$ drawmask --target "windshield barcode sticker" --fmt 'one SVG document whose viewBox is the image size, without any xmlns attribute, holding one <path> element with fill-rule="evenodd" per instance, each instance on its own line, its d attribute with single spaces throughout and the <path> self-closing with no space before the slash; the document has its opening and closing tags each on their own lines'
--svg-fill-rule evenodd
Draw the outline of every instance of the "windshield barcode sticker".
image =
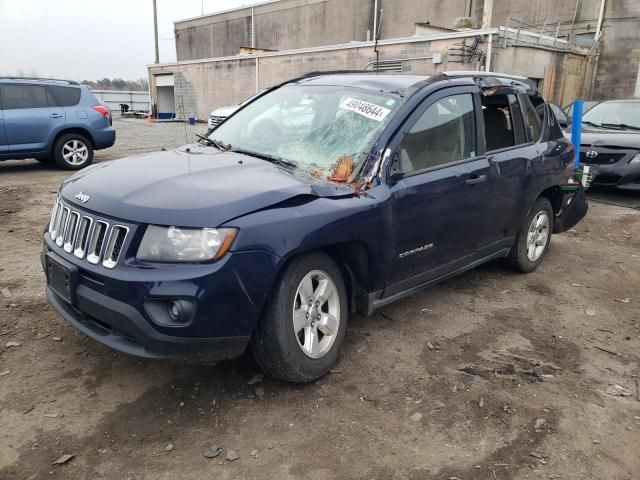
<svg viewBox="0 0 640 480">
<path fill-rule="evenodd" d="M 368 102 L 348 97 L 340 102 L 340 108 L 352 111 L 364 116 L 372 120 L 381 121 L 389 114 L 391 110 Z"/>
</svg>

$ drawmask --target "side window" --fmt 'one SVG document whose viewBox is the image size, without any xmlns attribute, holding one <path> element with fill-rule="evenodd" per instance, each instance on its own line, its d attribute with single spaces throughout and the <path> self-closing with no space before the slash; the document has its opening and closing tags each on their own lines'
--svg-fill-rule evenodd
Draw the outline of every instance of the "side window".
<svg viewBox="0 0 640 480">
<path fill-rule="evenodd" d="M 511 115 L 514 133 L 514 138 L 516 146 L 517 145 L 528 143 L 527 136 L 526 136 L 524 123 L 522 111 L 516 95 L 512 94 L 508 94 L 508 98 L 511 111 Z"/>
<path fill-rule="evenodd" d="M 482 99 L 483 117 L 485 125 L 485 138 L 487 151 L 493 151 L 516 146 L 522 144 L 527 143 L 523 122 L 521 109 L 516 96 L 513 94 L 504 94 L 502 95 L 483 95 Z"/>
<path fill-rule="evenodd" d="M 422 170 L 455 162 L 476 156 L 476 127 L 472 94 L 460 94 L 443 98 L 428 107 L 412 127 L 403 140 L 401 146 L 401 161 L 400 170 L 404 173 Z"/>
<path fill-rule="evenodd" d="M 4 109 L 17 109 L 40 108 L 56 106 L 55 100 L 45 86 L 31 85 L 5 85 L 2 87 L 3 103 Z"/>
<path fill-rule="evenodd" d="M 74 87 L 59 86 L 55 85 L 52 85 L 48 87 L 52 92 L 57 101 L 60 106 L 67 107 L 74 106 L 78 104 L 80 99 L 81 93 L 80 88 Z"/>
<path fill-rule="evenodd" d="M 539 140 L 542 129 L 544 117 L 544 102 L 540 100 L 537 109 L 532 102 L 532 98 L 528 95 L 523 95 L 521 96 L 526 123 L 529 130 L 529 134 L 530 140 L 535 142 Z"/>
</svg>

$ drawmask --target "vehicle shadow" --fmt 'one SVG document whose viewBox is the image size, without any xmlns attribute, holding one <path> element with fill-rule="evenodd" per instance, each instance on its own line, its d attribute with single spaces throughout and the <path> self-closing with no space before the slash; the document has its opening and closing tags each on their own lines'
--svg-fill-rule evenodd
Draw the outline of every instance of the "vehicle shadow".
<svg viewBox="0 0 640 480">
<path fill-rule="evenodd" d="M 42 172 L 43 171 L 61 171 L 53 162 L 47 163 L 40 162 L 34 159 L 28 159 L 24 160 L 10 160 L 0 161 L 0 175 L 7 173 L 26 173 L 34 171 Z"/>
</svg>

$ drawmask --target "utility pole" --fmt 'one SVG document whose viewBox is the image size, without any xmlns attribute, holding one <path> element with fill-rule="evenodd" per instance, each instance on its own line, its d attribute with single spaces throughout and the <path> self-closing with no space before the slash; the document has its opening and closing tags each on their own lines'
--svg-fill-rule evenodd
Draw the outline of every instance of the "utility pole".
<svg viewBox="0 0 640 480">
<path fill-rule="evenodd" d="M 493 6 L 493 0 L 485 0 L 483 8 L 482 28 L 487 29 L 491 27 Z M 489 72 L 491 68 L 492 42 L 492 33 L 487 36 L 487 42 L 485 64 L 485 70 Z"/>
<path fill-rule="evenodd" d="M 157 11 L 156 0 L 153 0 L 153 9 L 154 25 L 154 29 L 155 51 L 155 64 L 159 64 L 159 54 L 158 37 L 157 16 Z"/>
</svg>

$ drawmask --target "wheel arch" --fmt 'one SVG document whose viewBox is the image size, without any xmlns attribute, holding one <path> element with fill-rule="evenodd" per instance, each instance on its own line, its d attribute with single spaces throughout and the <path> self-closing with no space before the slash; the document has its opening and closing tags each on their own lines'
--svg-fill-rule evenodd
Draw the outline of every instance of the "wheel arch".
<svg viewBox="0 0 640 480">
<path fill-rule="evenodd" d="M 66 134 L 75 133 L 83 136 L 88 139 L 92 147 L 95 151 L 96 146 L 93 137 L 90 132 L 86 129 L 79 127 L 70 127 L 68 128 L 64 128 L 58 132 L 53 139 L 49 150 L 52 154 L 56 143 L 60 137 Z"/>
<path fill-rule="evenodd" d="M 546 198 L 551 204 L 553 210 L 554 216 L 558 215 L 558 214 L 562 208 L 562 204 L 564 196 L 563 192 L 559 186 L 553 186 L 544 190 L 539 194 L 537 198 Z"/>
<path fill-rule="evenodd" d="M 350 312 L 366 312 L 366 297 L 370 284 L 370 274 L 369 263 L 370 255 L 369 248 L 364 241 L 352 240 L 319 246 L 307 250 L 297 251 L 286 257 L 279 270 L 277 277 L 278 279 L 292 260 L 301 256 L 319 252 L 328 255 L 336 264 L 341 271 L 347 292 L 349 307 Z"/>
</svg>

